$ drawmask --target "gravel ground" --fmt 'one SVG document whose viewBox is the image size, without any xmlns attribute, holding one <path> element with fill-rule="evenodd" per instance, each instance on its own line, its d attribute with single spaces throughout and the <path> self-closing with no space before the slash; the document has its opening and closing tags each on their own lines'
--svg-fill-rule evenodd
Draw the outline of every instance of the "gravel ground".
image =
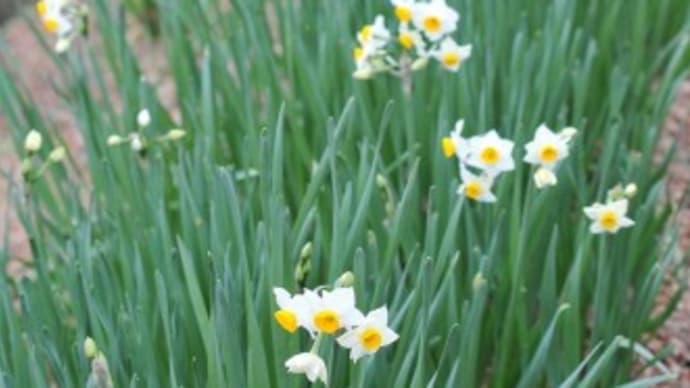
<svg viewBox="0 0 690 388">
<path fill-rule="evenodd" d="M 27 27 L 22 21 L 12 20 L 4 26 L 2 32 L 10 50 L 0 52 L 0 63 L 8 59 L 14 61 L 24 69 L 41 69 L 41 72 L 29 71 L 23 73 L 24 82 L 31 94 L 47 114 L 48 119 L 66 140 L 71 151 L 75 154 L 78 164 L 83 163 L 83 146 L 76 128 L 48 81 L 56 72 Z M 671 167 L 668 186 L 668 200 L 677 205 L 690 185 L 690 79 L 682 85 L 673 109 L 666 122 L 663 138 L 660 145 L 660 154 L 675 143 L 678 149 Z M 678 309 L 662 329 L 647 343 L 652 350 L 659 350 L 669 343 L 673 348 L 672 354 L 662 361 L 679 374 L 679 381 L 665 385 L 671 387 L 690 387 L 690 293 L 686 293 Z M 167 76 L 166 59 L 162 49 L 145 37 L 140 29 L 132 28 L 130 39 L 136 43 L 136 51 L 140 53 L 147 80 L 157 85 L 160 98 L 164 106 L 174 111 L 175 106 L 174 87 Z M 12 261 L 6 270 L 15 276 L 25 273 L 22 263 L 29 255 L 26 238 L 7 199 L 8 182 L 0 178 L 0 236 L 9 231 L 8 249 L 12 257 L 18 259 Z M 8 130 L 4 119 L 0 114 L 0 170 L 15 171 L 15 179 L 18 162 L 12 151 L 12 147 L 8 139 Z M 685 201 L 676 221 L 680 230 L 681 242 L 680 250 L 687 251 L 690 247 L 690 203 Z M 669 279 L 666 290 L 659 298 L 661 304 L 668 299 L 674 290 L 684 285 Z M 690 277 L 685 276 L 686 287 L 690 286 Z M 0 249 L 4 243 L 0 237 Z"/>
</svg>

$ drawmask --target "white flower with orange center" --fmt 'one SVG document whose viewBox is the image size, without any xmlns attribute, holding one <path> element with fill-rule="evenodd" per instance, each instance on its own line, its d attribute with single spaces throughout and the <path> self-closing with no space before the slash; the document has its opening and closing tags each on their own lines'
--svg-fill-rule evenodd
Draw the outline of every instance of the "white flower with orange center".
<svg viewBox="0 0 690 388">
<path fill-rule="evenodd" d="M 394 13 L 399 22 L 403 24 L 407 24 L 412 21 L 416 5 L 415 0 L 391 0 L 391 2 L 394 7 Z"/>
<path fill-rule="evenodd" d="M 515 165 L 512 155 L 514 144 L 512 141 L 501 138 L 494 129 L 483 135 L 474 136 L 467 141 L 470 149 L 467 159 L 467 164 L 480 169 L 484 171 L 488 174 L 494 176 L 502 172 L 513 170 Z"/>
<path fill-rule="evenodd" d="M 344 347 L 350 349 L 350 358 L 355 362 L 363 356 L 376 353 L 380 348 L 391 344 L 399 338 L 398 334 L 388 327 L 388 315 L 386 307 L 382 307 L 372 311 L 358 323 L 356 327 L 337 338 L 337 342 Z"/>
<path fill-rule="evenodd" d="M 460 186 L 457 190 L 458 194 L 479 202 L 491 203 L 496 201 L 496 196 L 490 191 L 493 184 L 493 178 L 487 174 L 475 175 L 470 172 L 465 168 L 461 167 L 461 176 L 462 182 Z"/>
<path fill-rule="evenodd" d="M 418 29 L 423 31 L 428 38 L 433 41 L 437 41 L 446 35 L 455 31 L 459 20 L 459 14 L 453 9 L 447 5 L 445 0 L 433 0 L 428 3 L 418 3 L 413 13 L 412 19 L 414 24 Z"/>
<path fill-rule="evenodd" d="M 454 72 L 458 70 L 463 62 L 470 57 L 472 49 L 472 45 L 459 45 L 450 37 L 446 37 L 441 43 L 438 49 L 432 52 L 432 54 L 442 65 L 446 69 Z"/>
<path fill-rule="evenodd" d="M 456 156 L 462 161 L 465 158 L 469 148 L 467 140 L 461 136 L 464 126 L 464 120 L 461 119 L 456 122 L 454 129 L 449 136 L 443 137 L 441 143 L 442 150 L 445 156 L 449 158 Z"/>
<path fill-rule="evenodd" d="M 363 314 L 355 307 L 355 294 L 352 288 L 349 287 L 345 288 L 336 288 L 332 291 L 322 291 L 320 296 L 312 291 L 306 290 L 304 294 L 308 306 L 309 312 L 304 324 L 304 327 L 312 333 L 316 333 L 333 334 L 342 329 L 348 329 L 363 318 Z"/>
<path fill-rule="evenodd" d="M 304 352 L 306 353 L 300 353 L 293 356 L 285 362 L 285 366 L 288 370 L 288 372 L 298 374 L 305 374 L 308 380 L 313 383 L 320 379 L 326 385 L 328 380 L 326 364 L 317 354 Z"/>
<path fill-rule="evenodd" d="M 606 233 L 616 233 L 619 229 L 629 227 L 634 225 L 634 221 L 627 217 L 628 203 L 628 199 L 622 199 L 604 204 L 596 203 L 583 209 L 586 216 L 593 221 L 590 227 L 590 232 L 595 234 Z"/>
<path fill-rule="evenodd" d="M 309 311 L 305 297 L 302 295 L 297 295 L 291 296 L 289 292 L 282 288 L 274 288 L 273 290 L 279 310 L 274 313 L 274 316 L 279 325 L 288 332 L 293 333 L 301 326 L 305 326 Z"/>
<path fill-rule="evenodd" d="M 554 170 L 558 163 L 567 157 L 569 152 L 567 139 L 551 131 L 546 125 L 542 124 L 537 129 L 534 138 L 530 142 L 525 145 L 526 154 L 524 158 L 525 162 Z"/>
</svg>

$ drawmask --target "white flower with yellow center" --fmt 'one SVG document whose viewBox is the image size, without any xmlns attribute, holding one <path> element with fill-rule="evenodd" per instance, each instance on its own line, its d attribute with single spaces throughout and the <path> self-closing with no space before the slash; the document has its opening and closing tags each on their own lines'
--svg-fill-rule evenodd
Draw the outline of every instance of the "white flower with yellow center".
<svg viewBox="0 0 690 388">
<path fill-rule="evenodd" d="M 567 157 L 569 152 L 567 139 L 551 131 L 546 125 L 542 124 L 537 129 L 533 140 L 525 145 L 526 154 L 524 158 L 525 162 L 547 168 L 553 170 L 560 161 Z"/>
<path fill-rule="evenodd" d="M 442 150 L 445 156 L 449 158 L 456 156 L 462 161 L 466 156 L 469 150 L 468 141 L 461 136 L 464 126 L 464 120 L 461 119 L 456 122 L 454 129 L 450 134 L 450 136 L 443 137 L 441 143 Z"/>
<path fill-rule="evenodd" d="M 274 313 L 274 316 L 276 320 L 282 328 L 291 333 L 295 333 L 300 326 L 305 326 L 309 311 L 305 297 L 302 295 L 297 295 L 291 296 L 289 292 L 282 288 L 274 288 L 273 290 L 279 310 Z"/>
<path fill-rule="evenodd" d="M 590 232 L 595 234 L 606 233 L 616 233 L 619 229 L 629 227 L 634 225 L 634 221 L 627 217 L 628 201 L 626 198 L 604 204 L 596 203 L 591 206 L 584 208 L 584 212 L 587 217 L 593 221 L 590 227 Z"/>
<path fill-rule="evenodd" d="M 399 22 L 403 24 L 407 24 L 412 21 L 412 20 L 416 6 L 415 0 L 391 0 L 391 2 L 394 7 L 394 13 Z"/>
<path fill-rule="evenodd" d="M 355 306 L 355 294 L 352 288 L 348 287 L 346 288 L 336 288 L 332 291 L 322 291 L 321 295 L 318 295 L 314 292 L 306 290 L 304 294 L 309 310 L 308 317 L 303 326 L 313 334 L 316 333 L 333 334 L 342 329 L 349 329 L 362 319 L 363 315 Z"/>
<path fill-rule="evenodd" d="M 461 176 L 462 182 L 457 191 L 458 194 L 479 202 L 492 203 L 496 201 L 496 196 L 491 191 L 491 187 L 493 184 L 493 179 L 488 174 L 482 174 L 478 176 L 473 174 L 461 166 Z"/>
<path fill-rule="evenodd" d="M 515 165 L 512 155 L 514 144 L 512 141 L 501 138 L 494 129 L 483 135 L 474 136 L 467 141 L 470 149 L 467 159 L 467 164 L 480 169 L 486 172 L 490 175 L 494 176 L 502 172 L 513 170 Z"/>
<path fill-rule="evenodd" d="M 349 331 L 337 338 L 337 342 L 344 347 L 350 349 L 350 358 L 355 362 L 362 357 L 377 352 L 380 348 L 391 344 L 399 338 L 398 334 L 388 327 L 388 316 L 386 307 L 385 306 L 372 311 L 357 324 L 357 327 Z"/>
<path fill-rule="evenodd" d="M 357 35 L 358 40 L 362 48 L 366 49 L 371 47 L 374 51 L 383 47 L 389 42 L 391 35 L 385 25 L 385 18 L 381 15 L 377 15 L 373 24 L 367 25 L 361 28 Z"/>
<path fill-rule="evenodd" d="M 306 353 L 300 353 L 293 356 L 285 362 L 285 366 L 288 370 L 288 372 L 298 374 L 305 374 L 308 380 L 313 383 L 320 379 L 325 384 L 327 384 L 327 369 L 324 361 L 317 354 L 304 352 Z"/>
<path fill-rule="evenodd" d="M 418 29 L 423 31 L 428 38 L 433 41 L 438 41 L 444 36 L 451 33 L 456 30 L 459 19 L 459 14 L 453 9 L 447 5 L 445 0 L 433 0 L 428 3 L 418 3 L 414 10 L 412 19 L 414 24 Z"/>
<path fill-rule="evenodd" d="M 439 48 L 431 53 L 446 69 L 454 72 L 458 70 L 463 61 L 470 57 L 472 49 L 472 45 L 459 45 L 450 37 L 446 37 L 441 43 Z"/>
</svg>

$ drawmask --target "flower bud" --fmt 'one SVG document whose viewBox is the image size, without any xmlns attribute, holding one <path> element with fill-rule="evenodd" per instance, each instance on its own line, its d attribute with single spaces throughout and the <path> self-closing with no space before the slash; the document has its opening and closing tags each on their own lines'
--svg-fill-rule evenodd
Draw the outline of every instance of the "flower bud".
<svg viewBox="0 0 690 388">
<path fill-rule="evenodd" d="M 561 138 L 567 142 L 569 142 L 577 135 L 578 131 L 576 128 L 572 127 L 567 127 L 563 129 L 557 134 L 561 137 Z"/>
<path fill-rule="evenodd" d="M 534 174 L 533 178 L 536 186 L 538 189 L 542 189 L 546 187 L 555 186 L 557 183 L 557 178 L 555 174 L 549 168 L 540 167 Z"/>
<path fill-rule="evenodd" d="M 327 369 L 324 361 L 318 355 L 311 353 L 300 353 L 293 356 L 285 362 L 285 366 L 288 370 L 289 373 L 301 374 L 305 374 L 308 380 L 313 383 L 320 379 L 325 384 L 327 384 Z"/>
<path fill-rule="evenodd" d="M 97 355 L 98 351 L 95 341 L 90 337 L 86 337 L 85 341 L 84 339 L 83 350 L 85 355 L 88 359 L 92 359 L 93 358 Z"/>
<path fill-rule="evenodd" d="M 624 196 L 629 199 L 634 197 L 636 194 L 638 189 L 636 184 L 634 183 L 630 183 L 625 186 L 624 191 Z"/>
<path fill-rule="evenodd" d="M 133 134 L 131 137 L 131 149 L 136 152 L 141 151 L 144 147 L 143 141 L 142 141 L 141 137 L 137 134 Z"/>
<path fill-rule="evenodd" d="M 175 141 L 180 139 L 186 136 L 186 131 L 182 129 L 176 128 L 171 130 L 167 133 L 166 137 L 170 140 Z"/>
<path fill-rule="evenodd" d="M 109 146 L 113 146 L 122 144 L 125 140 L 125 139 L 117 135 L 110 135 L 107 139 L 107 143 Z"/>
<path fill-rule="evenodd" d="M 486 282 L 486 280 L 481 272 L 479 272 L 474 276 L 473 280 L 472 285 L 474 291 L 476 292 L 478 291 L 485 286 Z"/>
<path fill-rule="evenodd" d="M 48 158 L 51 162 L 57 163 L 62 161 L 65 157 L 66 155 L 66 151 L 64 147 L 60 146 L 52 150 L 49 155 Z"/>
<path fill-rule="evenodd" d="M 374 73 L 371 69 L 367 68 L 364 68 L 357 70 L 352 74 L 353 78 L 360 80 L 366 80 L 372 78 Z"/>
<path fill-rule="evenodd" d="M 428 57 L 420 57 L 413 62 L 411 66 L 411 70 L 413 71 L 417 71 L 422 69 L 426 67 L 428 63 L 429 62 Z"/>
<path fill-rule="evenodd" d="M 32 153 L 36 152 L 41 149 L 42 143 L 42 135 L 37 131 L 32 129 L 25 138 L 24 147 L 27 152 Z"/>
<path fill-rule="evenodd" d="M 60 54 L 68 50 L 71 44 L 71 39 L 65 38 L 59 38 L 56 43 L 54 47 L 55 52 L 59 54 Z"/>
<path fill-rule="evenodd" d="M 380 188 L 384 189 L 388 186 L 388 182 L 385 176 L 381 174 L 377 174 L 376 177 L 376 185 Z"/>
<path fill-rule="evenodd" d="M 353 273 L 350 271 L 348 271 L 344 273 L 336 280 L 335 285 L 336 288 L 345 287 L 352 287 L 354 284 L 355 277 Z"/>
<path fill-rule="evenodd" d="M 150 112 L 146 109 L 142 109 L 137 115 L 137 123 L 141 128 L 146 127 L 150 124 L 151 120 Z"/>
</svg>

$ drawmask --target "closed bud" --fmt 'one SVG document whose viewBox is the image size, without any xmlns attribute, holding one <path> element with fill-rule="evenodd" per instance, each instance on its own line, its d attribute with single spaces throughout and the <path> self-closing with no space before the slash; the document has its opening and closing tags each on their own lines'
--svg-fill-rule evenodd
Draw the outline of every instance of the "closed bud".
<svg viewBox="0 0 690 388">
<path fill-rule="evenodd" d="M 383 189 L 387 187 L 388 183 L 388 182 L 385 176 L 381 174 L 377 174 L 376 177 L 376 183 L 378 187 Z"/>
<path fill-rule="evenodd" d="M 42 143 L 42 136 L 39 132 L 35 130 L 31 130 L 25 138 L 24 147 L 27 152 L 32 153 L 36 152 L 41 149 Z"/>
<path fill-rule="evenodd" d="M 539 190 L 548 187 L 557 185 L 557 178 L 553 171 L 547 168 L 541 167 L 534 173 L 533 177 L 536 186 Z"/>
<path fill-rule="evenodd" d="M 48 157 L 50 161 L 56 163 L 60 162 L 64 159 L 66 155 L 66 151 L 64 147 L 60 146 L 52 150 Z"/>
<path fill-rule="evenodd" d="M 638 189 L 636 184 L 634 183 L 630 183 L 625 186 L 624 191 L 624 196 L 630 199 L 636 195 Z"/>
<path fill-rule="evenodd" d="M 186 131 L 182 129 L 176 128 L 175 129 L 171 129 L 166 135 L 168 139 L 174 141 L 178 140 L 182 138 L 186 135 Z"/>
<path fill-rule="evenodd" d="M 353 78 L 360 80 L 365 80 L 369 79 L 373 77 L 374 73 L 371 69 L 367 68 L 363 68 L 358 70 L 357 70 L 352 74 Z"/>
<path fill-rule="evenodd" d="M 576 128 L 572 127 L 567 127 L 563 129 L 557 134 L 561 137 L 561 138 L 567 142 L 569 142 L 577 135 L 578 131 Z"/>
<path fill-rule="evenodd" d="M 486 280 L 483 276 L 481 272 L 479 272 L 474 276 L 473 280 L 472 285 L 474 291 L 476 292 L 483 288 L 486 284 Z"/>
<path fill-rule="evenodd" d="M 142 109 L 137 115 L 137 124 L 142 128 L 147 126 L 150 124 L 151 120 L 150 112 L 146 109 Z"/>
<path fill-rule="evenodd" d="M 117 135 L 110 135 L 107 139 L 107 143 L 109 146 L 113 146 L 122 144 L 125 140 L 125 139 Z"/>
<path fill-rule="evenodd" d="M 71 44 L 71 39 L 65 38 L 59 38 L 56 43 L 54 49 L 56 53 L 60 54 L 68 50 Z"/>
<path fill-rule="evenodd" d="M 141 137 L 137 134 L 133 134 L 131 138 L 131 149 L 136 152 L 141 151 L 144 147 L 143 141 L 142 141 Z"/>
<path fill-rule="evenodd" d="M 84 339 L 83 350 L 85 355 L 89 360 L 97 356 L 98 350 L 95 341 L 90 337 L 86 337 L 85 341 Z"/>
<path fill-rule="evenodd" d="M 307 242 L 302 248 L 300 254 L 300 259 L 304 260 L 305 259 L 310 257 L 312 253 L 313 249 L 313 247 L 312 242 Z"/>
<path fill-rule="evenodd" d="M 350 271 L 348 271 L 344 273 L 336 280 L 335 285 L 336 288 L 345 287 L 352 287 L 354 284 L 355 277 L 353 273 Z"/>
<path fill-rule="evenodd" d="M 420 57 L 413 62 L 411 66 L 411 70 L 414 71 L 420 70 L 426 67 L 428 63 L 429 62 L 428 57 Z"/>
</svg>

